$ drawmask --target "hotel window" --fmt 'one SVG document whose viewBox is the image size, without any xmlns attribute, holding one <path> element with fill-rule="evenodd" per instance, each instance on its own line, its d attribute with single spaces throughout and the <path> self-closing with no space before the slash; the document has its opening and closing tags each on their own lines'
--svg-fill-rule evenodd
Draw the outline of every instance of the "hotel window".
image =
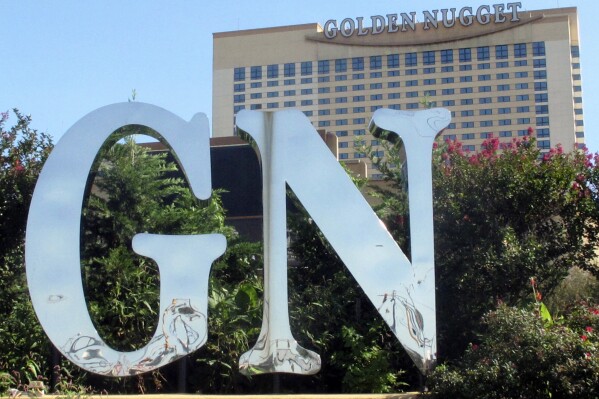
<svg viewBox="0 0 599 399">
<path fill-rule="evenodd" d="M 517 124 L 522 124 L 529 125 L 530 123 L 530 118 L 518 118 L 517 120 Z"/>
<path fill-rule="evenodd" d="M 258 99 L 262 98 L 262 93 L 251 93 L 250 96 L 251 99 Z"/>
<path fill-rule="evenodd" d="M 517 90 L 528 89 L 529 86 L 528 83 L 516 83 L 515 85 L 515 89 Z"/>
<path fill-rule="evenodd" d="M 405 65 L 406 67 L 415 66 L 417 65 L 417 53 L 406 53 L 405 56 Z"/>
<path fill-rule="evenodd" d="M 473 93 L 473 88 L 471 87 L 465 87 L 467 88 L 462 88 L 460 89 L 460 93 L 463 94 Z"/>
<path fill-rule="evenodd" d="M 284 85 L 294 85 L 295 83 L 295 79 L 288 79 L 284 80 Z"/>
<path fill-rule="evenodd" d="M 330 109 L 320 109 L 322 110 L 318 110 L 318 115 L 321 116 L 325 116 L 330 115 Z"/>
<path fill-rule="evenodd" d="M 584 121 L 582 120 L 576 120 L 575 123 L 576 126 L 584 126 Z"/>
<path fill-rule="evenodd" d="M 469 48 L 462 48 L 460 49 L 459 50 L 459 61 L 462 62 L 470 62 L 472 59 L 471 53 L 471 49 Z"/>
<path fill-rule="evenodd" d="M 474 126 L 474 122 L 462 122 L 461 125 L 462 128 L 473 128 Z"/>
<path fill-rule="evenodd" d="M 353 71 L 360 71 L 364 70 L 364 58 L 362 57 L 354 57 L 356 58 L 352 58 L 352 67 Z"/>
<path fill-rule="evenodd" d="M 267 78 L 278 78 L 278 64 L 267 65 Z"/>
<path fill-rule="evenodd" d="M 539 103 L 540 102 L 548 102 L 548 94 L 546 93 L 538 93 L 540 94 L 535 94 L 535 102 Z"/>
<path fill-rule="evenodd" d="M 284 96 L 294 96 L 296 95 L 296 91 L 294 90 L 287 90 L 285 91 L 284 92 Z M 310 94 L 312 93 L 311 89 L 307 89 L 310 90 Z M 302 92 L 304 91 L 303 89 Z"/>
<path fill-rule="evenodd" d="M 267 92 L 267 98 L 271 98 L 278 97 L 279 95 L 279 93 L 275 91 L 273 92 Z"/>
<path fill-rule="evenodd" d="M 482 70 L 490 69 L 490 63 L 481 63 L 477 65 L 477 69 Z"/>
<path fill-rule="evenodd" d="M 581 80 L 581 75 L 579 74 L 573 74 L 573 80 Z"/>
<path fill-rule="evenodd" d="M 318 93 L 321 94 L 330 93 L 330 87 L 322 87 L 318 88 Z"/>
<path fill-rule="evenodd" d="M 382 105 L 374 105 L 376 106 L 371 106 L 370 109 L 371 112 L 375 112 L 377 110 L 382 108 Z"/>
<path fill-rule="evenodd" d="M 365 101 L 365 96 L 363 95 L 359 95 L 361 96 L 353 96 L 353 101 L 356 102 L 360 102 Z"/>
<path fill-rule="evenodd" d="M 547 79 L 547 71 L 543 69 L 544 70 L 535 70 L 533 74 L 535 80 L 538 80 Z"/>
<path fill-rule="evenodd" d="M 318 73 L 321 74 L 327 74 L 330 72 L 329 67 L 329 61 L 327 60 L 321 60 L 319 61 L 318 62 Z"/>
<path fill-rule="evenodd" d="M 482 139 L 486 139 L 493 138 L 493 133 L 489 132 L 484 132 L 480 133 L 480 138 Z"/>
<path fill-rule="evenodd" d="M 512 132 L 510 131 L 500 131 L 499 133 L 499 137 L 504 137 L 502 138 L 508 137 L 512 137 Z"/>
<path fill-rule="evenodd" d="M 499 73 L 496 75 L 496 79 L 501 80 L 505 79 L 509 79 L 509 73 Z"/>
<path fill-rule="evenodd" d="M 418 109 L 419 105 L 419 103 L 415 102 L 417 103 L 410 103 L 406 104 L 406 109 Z"/>
<path fill-rule="evenodd" d="M 234 106 L 234 113 L 236 113 L 240 111 L 241 110 L 245 109 L 245 106 L 243 105 L 236 105 L 238 106 Z"/>
<path fill-rule="evenodd" d="M 321 127 L 326 127 L 330 126 L 330 121 L 326 120 L 328 121 L 319 121 L 318 126 Z"/>
<path fill-rule="evenodd" d="M 470 64 L 466 64 L 464 65 L 460 65 L 460 71 L 468 71 L 472 70 L 472 65 Z"/>
<path fill-rule="evenodd" d="M 514 57 L 517 58 L 523 58 L 527 56 L 527 50 L 526 43 L 516 43 L 518 44 L 514 44 Z"/>
<path fill-rule="evenodd" d="M 436 62 L 435 51 L 425 51 L 422 53 L 423 63 L 425 65 L 434 65 Z"/>
<path fill-rule="evenodd" d="M 344 137 L 348 136 L 348 132 L 344 130 L 340 130 L 342 131 L 337 131 L 336 133 L 337 137 Z"/>
<path fill-rule="evenodd" d="M 547 89 L 547 82 L 535 82 L 534 85 L 534 90 L 537 91 L 546 91 Z"/>
<path fill-rule="evenodd" d="M 287 77 L 291 77 L 295 76 L 295 63 L 287 63 L 285 64 L 284 65 L 284 76 Z"/>
<path fill-rule="evenodd" d="M 354 118 L 353 120 L 353 124 L 364 124 L 366 123 L 366 119 L 364 118 Z"/>
<path fill-rule="evenodd" d="M 515 72 L 515 78 L 527 78 L 528 76 L 528 72 Z"/>
<path fill-rule="evenodd" d="M 436 68 L 432 67 L 428 67 L 430 68 L 424 68 L 423 71 L 424 74 L 431 74 L 436 72 Z"/>
<path fill-rule="evenodd" d="M 478 89 L 479 92 L 491 92 L 491 86 L 480 86 Z"/>
<path fill-rule="evenodd" d="M 545 56 L 545 43 L 543 42 L 533 42 L 532 45 L 533 52 L 533 56 Z"/>
<path fill-rule="evenodd" d="M 541 140 L 537 141 L 537 147 L 540 149 L 550 149 L 550 140 Z"/>
<path fill-rule="evenodd" d="M 335 72 L 338 73 L 342 73 L 347 71 L 347 59 L 336 59 L 335 62 Z"/>
<path fill-rule="evenodd" d="M 527 106 L 516 107 L 517 111 L 515 112 L 520 113 L 525 113 L 530 112 L 530 108 L 531 107 Z"/>
<path fill-rule="evenodd" d="M 475 146 L 473 145 L 465 145 L 462 147 L 465 152 L 474 152 L 475 150 Z"/>
<path fill-rule="evenodd" d="M 272 103 L 267 103 L 267 108 L 270 109 L 274 108 L 278 108 L 278 102 L 270 102 Z"/>
<path fill-rule="evenodd" d="M 418 86 L 418 80 L 409 80 L 408 82 L 407 80 L 405 86 L 407 87 Z"/>
<path fill-rule="evenodd" d="M 455 100 L 445 100 L 442 102 L 442 106 L 447 107 L 451 106 L 455 106 Z"/>
<path fill-rule="evenodd" d="M 442 91 L 442 95 L 451 95 L 455 94 L 455 90 L 453 88 L 451 89 L 443 89 Z"/>
<path fill-rule="evenodd" d="M 234 103 L 238 103 L 245 102 L 245 95 L 243 94 L 237 94 L 239 95 L 234 95 Z"/>
<path fill-rule="evenodd" d="M 408 91 L 410 92 L 406 92 L 406 97 L 409 98 L 414 98 L 419 96 L 418 91 Z"/>
<path fill-rule="evenodd" d="M 388 93 L 388 99 L 399 99 L 400 97 L 400 93 Z"/>
<path fill-rule="evenodd" d="M 432 85 L 436 84 L 436 79 L 424 79 L 423 81 L 423 85 Z"/>
<path fill-rule="evenodd" d="M 549 128 L 539 128 L 541 129 L 537 129 L 536 133 L 537 137 L 545 138 L 546 137 L 550 137 L 550 132 Z"/>
<path fill-rule="evenodd" d="M 489 60 L 490 58 L 490 48 L 487 46 L 483 46 L 485 47 L 478 47 L 477 50 L 477 59 L 478 61 Z"/>
<path fill-rule="evenodd" d="M 400 54 L 391 54 L 387 55 L 387 67 L 390 68 L 397 68 L 400 66 L 399 55 Z"/>
<path fill-rule="evenodd" d="M 510 114 L 511 112 L 511 108 L 507 107 L 501 107 L 503 108 L 498 108 L 498 114 Z"/>
<path fill-rule="evenodd" d="M 352 76 L 352 77 L 354 80 L 359 79 L 364 79 L 365 77 L 364 73 L 354 73 Z"/>
<path fill-rule="evenodd" d="M 472 82 L 472 76 L 461 76 L 460 78 L 460 82 Z"/>
<path fill-rule="evenodd" d="M 456 129 L 456 123 L 453 122 L 449 124 L 447 128 L 448 129 Z"/>
<path fill-rule="evenodd" d="M 375 157 L 380 157 L 378 158 L 384 157 L 384 151 L 382 150 L 377 150 L 379 151 L 374 151 L 372 155 Z"/>
<path fill-rule="evenodd" d="M 549 125 L 549 117 L 536 117 L 536 125 L 539 126 L 545 126 Z"/>
<path fill-rule="evenodd" d="M 441 83 L 444 84 L 454 83 L 454 78 L 452 77 L 445 77 L 447 78 L 442 78 L 442 79 Z"/>
<path fill-rule="evenodd" d="M 278 82 L 279 84 L 279 82 L 275 80 L 273 81 L 268 81 L 267 83 L 267 87 L 275 87 L 279 85 Z"/>
<path fill-rule="evenodd" d="M 493 121 L 491 120 L 486 120 L 484 121 L 480 121 L 480 127 L 489 127 L 493 126 Z"/>
<path fill-rule="evenodd" d="M 330 104 L 330 98 L 322 98 L 318 100 L 318 104 L 321 105 L 326 104 Z"/>
<path fill-rule="evenodd" d="M 335 114 L 339 115 L 340 114 L 346 114 L 348 113 L 348 109 L 346 108 L 339 108 L 335 110 Z"/>
<path fill-rule="evenodd" d="M 454 72 L 454 67 L 452 66 L 442 66 L 441 68 L 441 72 Z"/>
<path fill-rule="evenodd" d="M 339 159 L 348 159 L 349 155 L 348 153 L 340 153 L 339 155 Z"/>
<path fill-rule="evenodd" d="M 580 69 L 580 63 L 572 63 L 572 68 L 575 69 Z"/>
<path fill-rule="evenodd" d="M 575 114 L 576 115 L 583 115 L 583 110 L 581 109 L 576 109 L 574 110 Z"/>
<path fill-rule="evenodd" d="M 234 92 L 241 92 L 245 91 L 245 84 L 241 83 L 242 84 L 234 84 Z"/>
<path fill-rule="evenodd" d="M 579 46 L 571 46 L 571 56 L 574 58 L 580 57 L 579 50 Z"/>
<path fill-rule="evenodd" d="M 366 156 L 366 154 L 358 152 L 355 152 L 354 154 L 354 158 L 365 158 Z"/>
<path fill-rule="evenodd" d="M 396 110 L 400 110 L 401 109 L 401 105 L 399 104 L 392 104 L 388 105 L 388 108 Z"/>
<path fill-rule="evenodd" d="M 313 94 L 313 90 L 311 88 L 309 89 L 301 89 L 301 95 L 308 95 Z M 286 91 L 285 93 L 287 93 Z"/>
<path fill-rule="evenodd" d="M 330 76 L 322 76 L 318 77 L 318 83 L 323 83 L 330 82 Z"/>
<path fill-rule="evenodd" d="M 475 137 L 474 133 L 465 133 L 467 134 L 462 134 L 461 137 L 462 140 L 470 140 L 475 138 Z"/>
<path fill-rule="evenodd" d="M 382 94 L 374 94 L 370 95 L 370 101 L 375 101 L 382 100 Z"/>
<path fill-rule="evenodd" d="M 486 81 L 491 80 L 491 75 L 489 74 L 485 74 L 481 75 L 478 75 L 478 80 L 481 81 Z"/>
<path fill-rule="evenodd" d="M 479 111 L 479 115 L 491 115 L 493 114 L 493 110 L 491 109 L 480 109 Z"/>
<path fill-rule="evenodd" d="M 262 66 L 252 66 L 251 69 L 251 79 L 253 80 L 257 80 L 262 79 Z"/>
<path fill-rule="evenodd" d="M 436 90 L 427 90 L 424 92 L 424 96 L 436 96 Z"/>
<path fill-rule="evenodd" d="M 335 98 L 335 103 L 347 103 L 347 97 L 337 97 L 339 98 Z"/>
<path fill-rule="evenodd" d="M 241 81 L 245 80 L 245 69 L 244 67 L 234 68 L 234 81 Z"/>
<path fill-rule="evenodd" d="M 518 60 L 514 61 L 514 66 L 517 67 L 523 67 L 528 65 L 528 61 L 526 60 Z"/>
<path fill-rule="evenodd" d="M 371 72 L 370 74 L 370 78 L 382 78 L 382 72 Z"/>
<path fill-rule="evenodd" d="M 287 101 L 285 102 L 284 103 L 284 107 L 294 107 L 296 106 L 296 102 L 294 101 Z"/>
<path fill-rule="evenodd" d="M 536 106 L 535 107 L 535 113 L 538 114 L 549 114 L 548 105 L 538 105 Z"/>
<path fill-rule="evenodd" d="M 372 83 L 371 82 L 370 87 L 371 90 L 376 89 L 382 89 L 382 83 Z"/>
<path fill-rule="evenodd" d="M 251 104 L 250 107 L 251 110 L 258 110 L 262 109 L 262 104 Z"/>
<path fill-rule="evenodd" d="M 346 92 L 347 90 L 347 86 L 336 86 L 335 88 L 335 92 Z"/>
<path fill-rule="evenodd" d="M 516 95 L 516 101 L 528 101 L 529 99 L 529 95 L 527 94 L 523 95 Z"/>
<path fill-rule="evenodd" d="M 446 50 L 441 50 L 440 55 L 441 53 L 441 62 L 442 64 L 446 64 L 453 63 L 453 56 L 454 52 L 453 49 L 444 49 Z"/>
<path fill-rule="evenodd" d="M 313 82 L 312 78 L 302 78 L 301 80 L 301 84 L 308 84 Z"/>
<path fill-rule="evenodd" d="M 472 110 L 464 110 L 462 111 L 461 112 L 461 117 L 469 117 L 474 115 L 474 111 Z"/>
<path fill-rule="evenodd" d="M 482 97 L 480 98 L 479 99 L 479 104 L 487 104 L 492 103 L 492 98 L 490 97 Z"/>
<path fill-rule="evenodd" d="M 365 85 L 363 84 L 352 85 L 352 90 L 357 91 L 361 90 L 365 90 Z"/>
<path fill-rule="evenodd" d="M 366 134 L 366 133 L 365 129 L 357 129 L 353 131 L 353 134 L 356 136 L 362 136 Z"/>
<path fill-rule="evenodd" d="M 511 100 L 510 96 L 500 96 L 496 99 L 498 99 L 498 102 L 510 102 Z"/>
<path fill-rule="evenodd" d="M 417 69 L 408 69 L 405 71 L 405 75 L 417 75 L 418 73 L 417 74 Z"/>
<path fill-rule="evenodd" d="M 506 126 L 511 125 L 511 119 L 504 119 L 497 121 L 499 122 L 499 126 Z"/>
<path fill-rule="evenodd" d="M 312 63 L 311 61 L 307 61 L 305 62 L 301 62 L 301 74 L 302 76 L 311 75 L 312 73 Z"/>
<path fill-rule="evenodd" d="M 365 107 L 354 107 L 353 109 L 353 113 L 364 113 L 365 111 Z"/>
<path fill-rule="evenodd" d="M 400 82 L 396 81 L 394 82 L 388 82 L 387 87 L 390 88 L 395 88 L 400 87 Z"/>
<path fill-rule="evenodd" d="M 496 45 L 495 48 L 495 58 L 498 59 L 504 59 L 508 58 L 508 46 L 506 45 Z"/>
<path fill-rule="evenodd" d="M 496 68 L 507 68 L 509 67 L 509 63 L 506 61 L 502 62 L 497 62 L 496 64 Z"/>
<path fill-rule="evenodd" d="M 370 56 L 370 69 L 381 69 L 382 67 L 382 56 Z"/>
<path fill-rule="evenodd" d="M 533 62 L 533 66 L 535 69 L 542 68 L 546 68 L 546 59 L 542 58 L 544 59 L 534 59 Z"/>
<path fill-rule="evenodd" d="M 575 104 L 579 104 L 582 103 L 582 97 L 574 97 L 574 102 Z"/>
<path fill-rule="evenodd" d="M 398 70 L 387 71 L 387 76 L 390 77 L 398 76 L 400 75 L 400 71 Z"/>
<path fill-rule="evenodd" d="M 500 91 L 506 91 L 510 90 L 510 85 L 508 84 L 504 84 L 500 85 L 497 85 L 497 90 Z"/>
<path fill-rule="evenodd" d="M 313 100 L 302 100 L 301 103 L 302 107 L 303 106 L 313 105 Z"/>
</svg>

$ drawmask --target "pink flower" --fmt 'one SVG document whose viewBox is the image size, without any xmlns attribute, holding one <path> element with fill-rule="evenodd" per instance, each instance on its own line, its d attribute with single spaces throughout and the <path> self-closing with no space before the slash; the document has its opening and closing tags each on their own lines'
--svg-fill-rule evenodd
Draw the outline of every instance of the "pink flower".
<svg viewBox="0 0 599 399">
<path fill-rule="evenodd" d="M 534 129 L 532 127 L 528 127 L 527 131 L 528 135 L 532 135 L 534 133 Z"/>
<path fill-rule="evenodd" d="M 477 349 L 478 351 L 479 346 L 476 344 L 472 344 L 472 350 L 476 351 Z"/>
<path fill-rule="evenodd" d="M 589 359 L 591 358 L 591 354 L 590 352 L 586 352 L 585 355 L 585 359 Z"/>
<path fill-rule="evenodd" d="M 594 331 L 593 327 L 587 326 L 585 330 L 587 331 L 585 332 L 592 333 Z"/>
<path fill-rule="evenodd" d="M 582 341 L 586 341 L 588 338 L 588 336 L 586 335 L 581 335 L 581 337 L 580 337 Z"/>
</svg>

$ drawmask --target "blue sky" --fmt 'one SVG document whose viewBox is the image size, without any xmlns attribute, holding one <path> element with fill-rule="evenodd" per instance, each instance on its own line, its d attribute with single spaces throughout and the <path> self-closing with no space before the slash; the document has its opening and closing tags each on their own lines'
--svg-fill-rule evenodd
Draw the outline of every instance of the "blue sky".
<svg viewBox="0 0 599 399">
<path fill-rule="evenodd" d="M 212 105 L 212 32 L 316 22 L 323 24 L 329 19 L 418 11 L 498 3 L 478 0 L 441 2 L 433 0 L 415 2 L 380 0 L 376 2 L 347 0 L 286 2 L 267 0 L 242 1 L 222 0 L 212 2 L 184 0 L 127 0 L 66 1 L 0 0 L 0 111 L 16 107 L 33 117 L 33 126 L 57 139 L 82 116 L 99 107 L 128 99 L 133 89 L 137 91 L 137 100 L 160 106 L 188 120 L 197 112 L 205 112 L 211 119 Z M 599 2 L 595 0 L 522 0 L 524 10 L 576 6 L 579 10 L 585 129 L 588 147 L 594 152 L 599 150 L 599 97 L 591 94 L 599 90 L 599 73 L 592 69 L 599 56 L 599 42 L 593 36 L 599 15 Z"/>
</svg>

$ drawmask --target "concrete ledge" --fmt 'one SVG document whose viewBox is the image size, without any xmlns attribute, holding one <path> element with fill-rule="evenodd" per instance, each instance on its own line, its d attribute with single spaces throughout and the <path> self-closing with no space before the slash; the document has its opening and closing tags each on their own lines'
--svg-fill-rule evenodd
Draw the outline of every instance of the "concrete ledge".
<svg viewBox="0 0 599 399">
<path fill-rule="evenodd" d="M 191 394 L 162 394 L 140 395 L 81 395 L 80 399 L 292 399 L 381 399 L 416 399 L 420 397 L 420 393 L 415 392 L 410 393 L 392 394 L 293 394 L 249 395 L 213 395 Z M 77 395 L 70 395 L 46 395 L 40 398 L 47 399 L 62 399 L 67 398 L 76 399 Z M 22 398 L 28 398 L 25 394 Z"/>
</svg>

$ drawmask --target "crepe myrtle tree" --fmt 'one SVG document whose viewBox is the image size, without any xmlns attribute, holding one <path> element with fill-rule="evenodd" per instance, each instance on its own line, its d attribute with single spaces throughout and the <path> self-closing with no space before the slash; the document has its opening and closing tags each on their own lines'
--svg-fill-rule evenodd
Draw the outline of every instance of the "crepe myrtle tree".
<svg viewBox="0 0 599 399">
<path fill-rule="evenodd" d="M 479 152 L 467 152 L 457 140 L 438 141 L 433 150 L 433 185 L 439 355 L 440 359 L 457 357 L 473 339 L 483 313 L 493 309 L 499 301 L 511 305 L 518 305 L 528 295 L 528 279 L 535 275 L 542 291 L 548 295 L 567 274 L 569 269 L 576 266 L 599 276 L 599 268 L 595 262 L 599 223 L 599 199 L 597 190 L 599 155 L 593 155 L 583 148 L 566 152 L 560 145 L 541 153 L 534 136 L 534 130 L 530 128 L 527 135 L 504 142 L 492 137 L 484 141 Z M 377 211 L 404 251 L 409 254 L 409 216 L 406 191 L 410 188 L 402 168 L 402 143 L 382 140 L 385 158 L 375 158 L 373 148 L 363 148 L 381 172 L 385 183 L 374 191 L 381 202 Z"/>
</svg>

